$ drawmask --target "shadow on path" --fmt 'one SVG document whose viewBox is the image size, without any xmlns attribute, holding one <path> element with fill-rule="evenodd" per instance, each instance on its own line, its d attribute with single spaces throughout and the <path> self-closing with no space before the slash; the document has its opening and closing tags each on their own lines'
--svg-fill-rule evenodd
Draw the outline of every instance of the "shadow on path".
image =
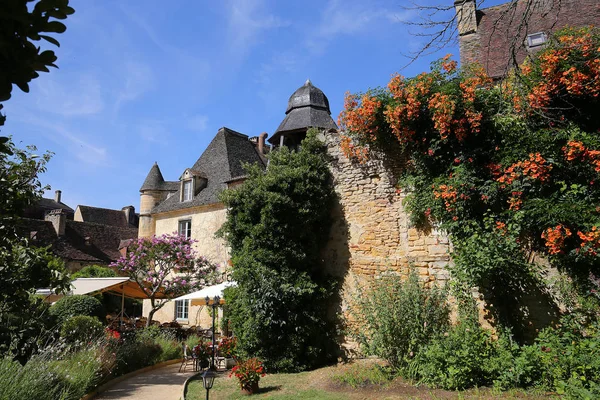
<svg viewBox="0 0 600 400">
<path fill-rule="evenodd" d="M 140 400 L 180 400 L 184 382 L 187 378 L 195 373 L 189 370 L 185 372 L 179 373 L 178 371 L 180 364 L 176 363 L 165 367 L 146 372 L 130 378 L 118 383 L 96 397 L 97 400 L 119 399 Z"/>
</svg>

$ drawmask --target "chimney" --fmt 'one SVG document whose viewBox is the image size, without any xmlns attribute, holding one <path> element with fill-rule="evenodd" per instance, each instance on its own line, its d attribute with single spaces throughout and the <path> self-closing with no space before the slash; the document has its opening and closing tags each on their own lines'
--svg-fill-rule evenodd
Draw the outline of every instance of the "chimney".
<svg viewBox="0 0 600 400">
<path fill-rule="evenodd" d="M 456 12 L 456 18 L 459 36 L 461 36 L 477 32 L 476 5 L 475 0 L 456 0 L 454 4 Z"/>
<path fill-rule="evenodd" d="M 61 203 L 61 190 L 57 190 L 56 189 L 54 198 L 55 202 L 60 203 Z"/>
<path fill-rule="evenodd" d="M 130 206 L 132 205 L 124 207 L 122 209 L 123 213 L 124 212 L 127 223 L 131 225 L 135 225 L 135 220 L 134 222 L 135 214 L 135 210 L 134 206 Z"/>
<path fill-rule="evenodd" d="M 45 216 L 45 220 L 51 222 L 56 232 L 57 236 L 61 237 L 65 235 L 66 223 L 66 215 L 62 209 L 56 209 L 51 211 Z"/>
<path fill-rule="evenodd" d="M 258 140 L 258 151 L 261 155 L 265 154 L 265 141 L 268 135 L 266 132 L 264 132 L 260 134 Z"/>
</svg>

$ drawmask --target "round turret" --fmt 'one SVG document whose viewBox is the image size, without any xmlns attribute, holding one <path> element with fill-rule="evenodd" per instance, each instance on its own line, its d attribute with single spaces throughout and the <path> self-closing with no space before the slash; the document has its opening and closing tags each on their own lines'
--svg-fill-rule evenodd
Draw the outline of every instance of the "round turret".
<svg viewBox="0 0 600 400">
<path fill-rule="evenodd" d="M 308 129 L 312 127 L 320 129 L 338 129 L 331 116 L 329 102 L 323 91 L 313 85 L 311 81 L 307 80 L 304 85 L 297 89 L 289 98 L 285 117 L 275 132 L 268 140 L 271 144 L 294 146 L 298 145 L 305 136 Z"/>
</svg>

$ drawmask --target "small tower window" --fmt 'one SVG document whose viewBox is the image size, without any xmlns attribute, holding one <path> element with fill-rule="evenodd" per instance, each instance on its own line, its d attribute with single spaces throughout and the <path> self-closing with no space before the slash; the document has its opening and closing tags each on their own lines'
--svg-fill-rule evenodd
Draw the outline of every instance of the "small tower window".
<svg viewBox="0 0 600 400">
<path fill-rule="evenodd" d="M 191 201 L 193 196 L 193 191 L 192 180 L 187 180 L 183 182 L 183 194 L 182 201 Z"/>
<path fill-rule="evenodd" d="M 546 34 L 543 32 L 539 32 L 537 33 L 531 34 L 527 36 L 527 44 L 529 48 L 540 46 L 544 44 L 547 40 Z"/>
</svg>

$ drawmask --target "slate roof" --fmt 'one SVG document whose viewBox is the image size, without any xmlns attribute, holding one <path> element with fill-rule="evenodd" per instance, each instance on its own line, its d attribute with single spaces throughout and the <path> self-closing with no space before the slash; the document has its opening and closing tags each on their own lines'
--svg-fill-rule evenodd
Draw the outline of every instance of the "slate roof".
<svg viewBox="0 0 600 400">
<path fill-rule="evenodd" d="M 181 202 L 178 193 L 172 196 L 161 203 L 153 209 L 151 213 L 158 213 L 198 206 L 219 203 L 218 195 L 227 186 L 226 182 L 245 176 L 244 163 L 257 163 L 264 167 L 265 165 L 254 144 L 249 140 L 248 136 L 224 127 L 222 127 L 191 169 L 207 178 L 207 186 L 198 193 L 191 201 Z"/>
<path fill-rule="evenodd" d="M 170 191 L 170 192 L 178 190 L 179 186 L 179 181 L 165 181 L 159 167 L 157 163 L 155 162 L 148 174 L 141 188 L 140 187 L 140 192 L 148 190 L 163 191 Z"/>
<path fill-rule="evenodd" d="M 272 137 L 268 139 L 269 143 L 278 144 L 280 135 L 287 132 L 297 132 L 306 131 L 307 128 L 312 127 L 323 129 L 337 129 L 337 126 L 331 117 L 329 102 L 323 91 L 313 85 L 311 81 L 307 80 L 304 85 L 296 90 L 289 98 L 285 117 Z"/>
<path fill-rule="evenodd" d="M 67 215 L 67 219 L 73 219 L 74 210 L 67 205 L 61 202 L 57 202 L 53 199 L 45 198 L 41 198 L 36 204 L 26 208 L 23 213 L 23 216 L 29 218 L 44 219 L 45 214 L 49 211 L 56 209 L 60 209 L 64 210 Z"/>
<path fill-rule="evenodd" d="M 23 218 L 20 222 L 20 231 L 27 237 L 31 237 L 31 233 L 36 232 L 30 243 L 36 246 L 50 246 L 50 250 L 57 256 L 66 261 L 73 261 L 91 263 L 107 264 L 120 258 L 119 248 L 124 240 L 137 238 L 139 231 L 135 228 L 122 227 L 66 220 L 65 235 L 62 237 L 58 237 L 51 222 L 42 220 Z"/>
<path fill-rule="evenodd" d="M 78 206 L 83 222 L 87 222 L 121 227 L 130 227 L 135 228 L 135 226 L 130 225 L 127 220 L 125 213 L 121 210 L 117 210 L 81 205 Z"/>
</svg>

